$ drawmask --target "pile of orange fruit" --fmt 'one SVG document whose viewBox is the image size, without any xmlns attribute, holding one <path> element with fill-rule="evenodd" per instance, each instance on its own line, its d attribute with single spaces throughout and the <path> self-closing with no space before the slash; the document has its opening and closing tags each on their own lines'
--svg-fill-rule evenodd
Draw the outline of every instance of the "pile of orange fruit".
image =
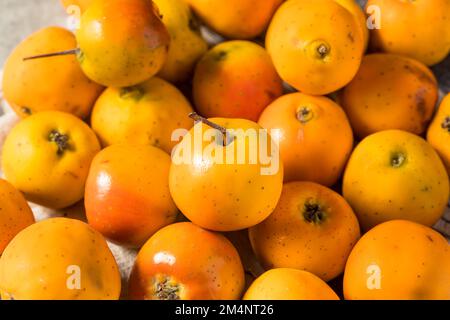
<svg viewBox="0 0 450 320">
<path fill-rule="evenodd" d="M 369 0 L 364 10 L 355 0 L 62 0 L 64 7 L 81 9 L 82 15 L 75 33 L 60 27 L 47 27 L 32 34 L 15 48 L 5 63 L 3 78 L 4 98 L 22 120 L 8 134 L 2 150 L 1 167 L 6 180 L 0 180 L 0 299 L 137 299 L 172 300 L 225 299 L 265 300 L 378 299 L 450 299 L 450 255 L 448 239 L 431 228 L 446 211 L 450 193 L 450 94 L 438 106 L 439 85 L 430 67 L 444 60 L 450 52 L 450 0 Z M 212 128 L 223 135 L 240 129 L 271 133 L 267 140 L 260 136 L 243 138 L 243 163 L 215 163 L 216 156 L 236 152 L 238 140 L 225 141 L 208 155 L 208 144 L 191 141 L 197 131 L 204 135 Z M 28 201 L 54 210 L 77 206 L 85 211 L 87 222 L 56 217 L 36 223 Z M 118 266 L 106 242 L 140 250 L 124 289 Z M 280 160 L 275 172 L 263 174 L 268 162 L 250 157 L 256 146 L 269 148 L 272 161 Z M 206 27 L 227 39 L 216 45 L 209 45 L 203 36 Z M 190 151 L 185 162 L 174 162 L 181 150 Z"/>
</svg>

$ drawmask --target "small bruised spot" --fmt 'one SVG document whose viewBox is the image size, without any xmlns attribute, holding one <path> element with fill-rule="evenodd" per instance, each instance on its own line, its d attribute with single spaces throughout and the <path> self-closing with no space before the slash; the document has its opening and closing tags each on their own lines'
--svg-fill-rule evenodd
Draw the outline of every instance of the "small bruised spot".
<svg viewBox="0 0 450 320">
<path fill-rule="evenodd" d="M 353 34 L 350 32 L 347 34 L 347 36 L 352 43 L 355 41 Z"/>
<path fill-rule="evenodd" d="M 442 128 L 446 130 L 450 133 L 450 116 L 447 116 L 444 120 L 441 125 Z"/>
<path fill-rule="evenodd" d="M 32 115 L 32 112 L 30 108 L 28 107 L 22 107 L 21 110 L 22 113 L 26 115 Z"/>
<path fill-rule="evenodd" d="M 228 54 L 226 51 L 222 50 L 218 52 L 217 52 L 214 57 L 214 60 L 218 61 L 222 61 L 226 59 Z"/>
<path fill-rule="evenodd" d="M 433 238 L 429 235 L 426 235 L 427 239 L 431 242 L 434 242 Z"/>
</svg>

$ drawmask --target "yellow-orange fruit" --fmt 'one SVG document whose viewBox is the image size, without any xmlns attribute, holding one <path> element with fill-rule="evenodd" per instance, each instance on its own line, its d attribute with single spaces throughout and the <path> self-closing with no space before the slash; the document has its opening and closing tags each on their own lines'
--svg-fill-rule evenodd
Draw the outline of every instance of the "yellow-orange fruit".
<svg viewBox="0 0 450 320">
<path fill-rule="evenodd" d="M 86 77 L 74 55 L 70 55 L 23 61 L 26 57 L 72 49 L 76 47 L 76 41 L 74 35 L 68 30 L 58 27 L 47 27 L 32 34 L 16 47 L 6 61 L 3 76 L 3 87 L 4 97 L 19 116 L 24 117 L 42 111 L 55 110 L 71 113 L 81 118 L 87 118 L 95 101 L 100 94 L 103 88 Z"/>
<path fill-rule="evenodd" d="M 371 54 L 364 57 L 360 68 L 356 76 L 344 89 L 339 96 L 339 101 L 345 110 L 348 116 L 356 135 L 360 138 L 379 131 L 391 129 L 398 129 L 420 134 L 424 133 L 433 115 L 438 97 L 438 86 L 437 81 L 431 70 L 419 61 L 403 56 L 391 54 Z"/>
<path fill-rule="evenodd" d="M 328 94 L 341 88 L 350 82 L 359 68 L 364 49 L 364 41 L 360 26 L 351 12 L 333 0 L 290 0 L 281 5 L 271 21 L 266 37 L 266 47 L 281 78 L 300 91 L 308 94 L 317 95 Z"/>
<path fill-rule="evenodd" d="M 395 220 L 380 224 L 365 234 L 355 246 L 348 259 L 344 277 L 344 294 L 346 299 L 357 300 L 450 300 L 450 252 L 447 240 L 437 232 L 432 229 L 409 221 Z"/>
<path fill-rule="evenodd" d="M 368 0 L 366 8 L 374 7 L 377 11 L 373 11 L 375 20 L 379 18 L 380 27 L 371 29 L 371 46 L 374 50 L 394 53 L 406 55 L 416 59 L 428 65 L 433 65 L 445 59 L 450 51 L 450 1 L 446 0 L 422 0 L 418 1 L 394 0 Z M 380 13 L 378 18 L 376 12 Z"/>
</svg>

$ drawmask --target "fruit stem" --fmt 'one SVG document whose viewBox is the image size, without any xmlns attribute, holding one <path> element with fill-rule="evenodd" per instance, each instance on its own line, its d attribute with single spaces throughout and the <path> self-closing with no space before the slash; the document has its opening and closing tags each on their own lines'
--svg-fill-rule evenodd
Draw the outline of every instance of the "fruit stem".
<svg viewBox="0 0 450 320">
<path fill-rule="evenodd" d="M 197 122 L 201 122 L 221 132 L 224 137 L 226 137 L 226 138 L 224 142 L 224 146 L 226 146 L 234 140 L 234 139 L 228 132 L 226 128 L 215 123 L 199 115 L 195 112 L 193 112 L 189 114 L 190 118 Z"/>
<path fill-rule="evenodd" d="M 23 61 L 45 58 L 58 56 L 69 55 L 77 55 L 81 49 L 77 48 L 76 49 L 72 49 L 63 51 L 45 54 L 37 55 L 23 58 Z"/>
</svg>

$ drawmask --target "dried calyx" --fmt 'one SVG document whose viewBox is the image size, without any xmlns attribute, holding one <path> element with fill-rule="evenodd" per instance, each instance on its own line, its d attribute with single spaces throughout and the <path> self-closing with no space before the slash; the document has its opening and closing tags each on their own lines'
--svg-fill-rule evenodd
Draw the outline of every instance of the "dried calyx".
<svg viewBox="0 0 450 320">
<path fill-rule="evenodd" d="M 70 149 L 69 140 L 69 136 L 64 134 L 62 134 L 56 130 L 52 130 L 50 133 L 48 138 L 50 142 L 52 142 L 56 144 L 58 149 L 57 150 L 57 155 L 62 156 L 66 150 Z"/>
<path fill-rule="evenodd" d="M 303 216 L 306 221 L 310 223 L 319 224 L 323 223 L 326 218 L 326 214 L 324 208 L 318 203 L 310 200 L 306 202 L 305 202 L 302 209 Z"/>
</svg>

